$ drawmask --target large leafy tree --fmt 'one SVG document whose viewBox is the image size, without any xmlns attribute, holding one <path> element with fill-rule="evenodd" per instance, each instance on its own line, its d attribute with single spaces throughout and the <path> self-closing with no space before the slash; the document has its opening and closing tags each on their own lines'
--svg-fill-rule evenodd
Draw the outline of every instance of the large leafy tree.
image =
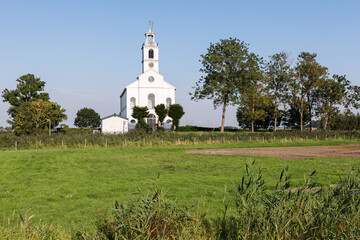
<svg viewBox="0 0 360 240">
<path fill-rule="evenodd" d="M 346 103 L 346 98 L 351 87 L 350 82 L 345 76 L 333 75 L 332 79 L 321 79 L 319 82 L 319 97 L 320 95 L 317 111 L 320 116 L 323 120 L 323 127 L 326 131 L 329 121 L 335 116 L 339 113 L 339 105 Z"/>
<path fill-rule="evenodd" d="M 222 106 L 223 107 L 222 111 L 221 132 L 224 132 L 225 116 L 227 106 L 236 102 L 240 93 L 239 89 L 242 85 L 249 77 L 249 72 L 253 67 L 254 61 L 249 61 L 250 55 L 248 45 L 237 39 L 228 38 L 215 44 L 211 43 L 205 55 L 201 55 L 201 62 L 203 66 L 200 70 L 204 75 L 199 80 L 194 88 L 194 93 L 189 93 L 192 95 L 191 99 L 196 101 L 202 99 L 212 99 L 215 108 Z"/>
<path fill-rule="evenodd" d="M 43 99 L 38 99 L 33 101 L 24 103 L 20 105 L 17 109 L 17 113 L 14 118 L 13 130 L 14 129 L 16 135 L 24 134 L 28 134 L 39 133 L 43 132 L 48 129 L 49 124 L 49 120 L 51 126 L 56 126 L 62 121 L 67 119 L 67 116 L 65 114 L 65 110 L 61 108 L 61 106 L 56 103 L 42 100 Z"/>
<path fill-rule="evenodd" d="M 239 97 L 238 102 L 240 106 L 239 108 L 243 113 L 243 121 L 251 121 L 251 127 L 253 133 L 255 129 L 254 126 L 255 121 L 259 120 L 263 121 L 268 114 L 264 109 L 270 104 L 269 97 L 266 90 L 264 83 L 264 76 L 262 66 L 262 61 L 259 57 L 252 53 L 249 56 L 248 62 L 250 63 L 251 67 L 247 72 L 247 77 L 244 81 L 241 87 L 239 88 L 242 93 Z"/>
<path fill-rule="evenodd" d="M 274 131 L 275 133 L 277 128 L 278 122 L 277 124 L 277 119 L 281 117 L 281 112 L 283 112 L 278 109 L 281 104 L 285 107 L 287 97 L 287 93 L 291 77 L 291 68 L 289 59 L 289 55 L 285 52 L 281 52 L 275 54 L 270 57 L 270 61 L 267 64 L 267 69 L 266 73 L 267 77 L 267 88 L 270 99 L 274 108 L 273 112 L 274 124 Z"/>
<path fill-rule="evenodd" d="M 149 131 L 150 129 L 149 125 L 145 123 L 145 117 L 146 119 L 149 115 L 148 107 L 147 106 L 143 107 L 135 106 L 133 108 L 132 117 L 133 117 L 138 120 L 138 121 L 135 127 L 136 129 L 141 130 Z"/>
<path fill-rule="evenodd" d="M 166 108 L 164 104 L 160 104 L 156 106 L 155 107 L 155 112 L 158 117 L 158 126 L 161 127 L 161 125 L 166 117 L 168 113 L 168 109 Z"/>
<path fill-rule="evenodd" d="M 36 77 L 32 74 L 28 74 L 22 76 L 16 80 L 18 82 L 15 90 L 4 89 L 2 93 L 3 101 L 10 104 L 8 111 L 7 111 L 11 118 L 8 122 L 12 125 L 14 125 L 14 119 L 18 112 L 21 105 L 24 103 L 32 102 L 32 101 L 40 99 L 45 101 L 49 101 L 49 94 L 44 92 L 45 82 Z"/>
<path fill-rule="evenodd" d="M 181 118 L 185 113 L 183 110 L 183 107 L 179 104 L 171 104 L 168 111 L 168 116 L 172 118 L 172 128 L 175 132 L 179 125 L 179 121 Z"/>
<path fill-rule="evenodd" d="M 90 128 L 95 128 L 100 126 L 100 116 L 94 109 L 88 108 L 82 108 L 77 112 L 76 117 L 74 121 L 74 125 L 81 128 L 92 127 Z"/>
<path fill-rule="evenodd" d="M 307 106 L 310 120 L 310 132 L 312 129 L 312 118 L 315 108 L 319 103 L 320 96 L 319 91 L 319 85 L 322 80 L 326 79 L 327 75 L 327 68 L 320 65 L 316 60 L 317 55 L 318 54 L 314 53 L 303 52 L 299 54 L 297 64 L 295 68 L 295 80 L 293 83 L 294 87 L 293 89 L 298 91 L 293 93 L 298 99 L 297 101 L 299 105 L 300 111 L 301 123 L 300 128 L 303 132 L 303 120 L 304 110 Z"/>
</svg>

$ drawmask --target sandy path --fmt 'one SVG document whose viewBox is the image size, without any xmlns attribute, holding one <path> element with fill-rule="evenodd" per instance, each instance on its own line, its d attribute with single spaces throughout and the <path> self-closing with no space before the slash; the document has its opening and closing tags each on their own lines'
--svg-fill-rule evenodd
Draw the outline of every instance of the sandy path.
<svg viewBox="0 0 360 240">
<path fill-rule="evenodd" d="M 239 148 L 217 149 L 212 149 L 190 150 L 186 153 L 210 154 L 229 155 L 236 155 L 259 156 L 269 156 L 284 159 L 296 160 L 301 159 L 317 157 L 349 157 L 360 158 L 360 144 L 350 144 L 352 145 L 329 146 L 313 146 L 291 147 L 270 147 L 248 148 Z"/>
</svg>

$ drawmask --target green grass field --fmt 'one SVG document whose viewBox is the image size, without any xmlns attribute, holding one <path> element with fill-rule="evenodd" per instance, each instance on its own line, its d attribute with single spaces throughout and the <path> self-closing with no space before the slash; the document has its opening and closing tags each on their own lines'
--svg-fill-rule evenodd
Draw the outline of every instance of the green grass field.
<svg viewBox="0 0 360 240">
<path fill-rule="evenodd" d="M 318 158 L 302 160 L 285 160 L 269 157 L 260 157 L 186 154 L 186 149 L 209 148 L 273 146 L 330 145 L 354 143 L 357 141 L 339 140 L 330 141 L 312 141 L 280 143 L 252 143 L 176 146 L 170 147 L 150 147 L 59 149 L 26 150 L 18 151 L 6 151 L 0 152 L 0 206 L 1 220 L 0 225 L 7 225 L 9 217 L 14 222 L 17 218 L 19 213 L 36 216 L 30 221 L 36 222 L 40 220 L 47 223 L 62 224 L 69 232 L 72 222 L 79 224 L 85 224 L 93 222 L 98 210 L 112 208 L 116 199 L 122 204 L 131 198 L 138 188 L 146 189 L 149 183 L 153 183 L 166 190 L 168 198 L 178 200 L 182 205 L 189 206 L 196 204 L 201 210 L 212 216 L 220 215 L 224 207 L 223 201 L 230 201 L 235 191 L 235 185 L 240 182 L 245 170 L 245 162 L 256 160 L 256 167 L 262 166 L 265 179 L 269 188 L 273 188 L 279 175 L 284 167 L 288 165 L 293 176 L 293 186 L 299 186 L 304 182 L 304 178 L 314 170 L 317 170 L 316 179 L 320 185 L 328 185 L 335 182 L 350 171 L 352 167 L 360 165 L 360 158 Z"/>
</svg>

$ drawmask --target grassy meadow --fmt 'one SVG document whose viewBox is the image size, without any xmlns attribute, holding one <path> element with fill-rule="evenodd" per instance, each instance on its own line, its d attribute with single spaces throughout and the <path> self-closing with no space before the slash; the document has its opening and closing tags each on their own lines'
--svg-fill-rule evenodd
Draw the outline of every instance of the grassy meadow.
<svg viewBox="0 0 360 240">
<path fill-rule="evenodd" d="M 316 170 L 315 180 L 321 185 L 329 185 L 338 181 L 340 177 L 345 175 L 355 166 L 360 167 L 360 158 L 311 158 L 304 160 L 284 160 L 271 157 L 210 155 L 192 154 L 184 153 L 190 149 L 242 147 L 300 146 L 315 145 L 336 145 L 358 143 L 358 140 L 336 140 L 303 140 L 299 142 L 241 142 L 209 144 L 197 144 L 166 146 L 153 146 L 65 148 L 48 148 L 44 149 L 10 150 L 0 152 L 0 209 L 1 217 L 0 225 L 10 226 L 18 222 L 19 214 L 30 216 L 34 215 L 31 221 L 35 223 L 40 221 L 52 224 L 61 224 L 69 233 L 72 224 L 91 224 L 94 220 L 98 210 L 109 209 L 113 208 L 115 199 L 124 204 L 140 189 L 147 189 L 151 183 L 165 190 L 167 198 L 178 201 L 183 206 L 197 205 L 199 210 L 209 216 L 221 216 L 225 204 L 228 203 L 230 213 L 235 207 L 234 198 L 237 185 L 241 182 L 241 178 L 245 172 L 245 163 L 255 160 L 254 168 L 262 167 L 267 188 L 274 189 L 279 176 L 285 166 L 289 166 L 292 177 L 292 187 L 301 186 L 304 182 L 306 177 Z"/>
</svg>

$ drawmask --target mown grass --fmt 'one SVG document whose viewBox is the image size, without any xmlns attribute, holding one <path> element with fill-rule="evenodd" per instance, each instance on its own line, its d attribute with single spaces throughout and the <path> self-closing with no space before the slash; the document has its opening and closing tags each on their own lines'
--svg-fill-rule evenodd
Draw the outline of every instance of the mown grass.
<svg viewBox="0 0 360 240">
<path fill-rule="evenodd" d="M 337 181 L 342 176 L 350 171 L 352 166 L 359 166 L 360 158 L 321 158 L 301 160 L 285 160 L 269 157 L 261 157 L 188 154 L 184 150 L 199 148 L 209 148 L 271 146 L 330 145 L 336 145 L 358 142 L 354 140 L 330 140 L 328 141 L 311 141 L 274 143 L 268 142 L 217 144 L 203 144 L 163 147 L 122 147 L 63 149 L 52 149 L 9 151 L 0 152 L 0 212 L 3 216 L 0 225 L 7 225 L 10 218 L 10 225 L 17 221 L 17 217 L 12 217 L 27 212 L 35 217 L 31 220 L 35 222 L 41 220 L 49 224 L 60 224 L 69 232 L 73 221 L 76 224 L 92 223 L 98 210 L 111 208 L 115 200 L 126 202 L 139 187 L 144 187 L 148 183 L 156 180 L 158 186 L 166 190 L 168 198 L 179 201 L 184 206 L 198 205 L 200 210 L 211 216 L 220 216 L 224 208 L 224 200 L 230 200 L 234 197 L 235 185 L 240 182 L 247 162 L 255 160 L 255 167 L 262 166 L 264 177 L 268 180 L 267 185 L 274 190 L 278 175 L 287 164 L 293 176 L 292 181 L 293 186 L 299 186 L 304 183 L 304 178 L 314 170 L 317 169 L 317 179 L 320 185 L 328 185 Z M 234 206 L 230 204 L 228 212 L 233 210 Z"/>
</svg>

